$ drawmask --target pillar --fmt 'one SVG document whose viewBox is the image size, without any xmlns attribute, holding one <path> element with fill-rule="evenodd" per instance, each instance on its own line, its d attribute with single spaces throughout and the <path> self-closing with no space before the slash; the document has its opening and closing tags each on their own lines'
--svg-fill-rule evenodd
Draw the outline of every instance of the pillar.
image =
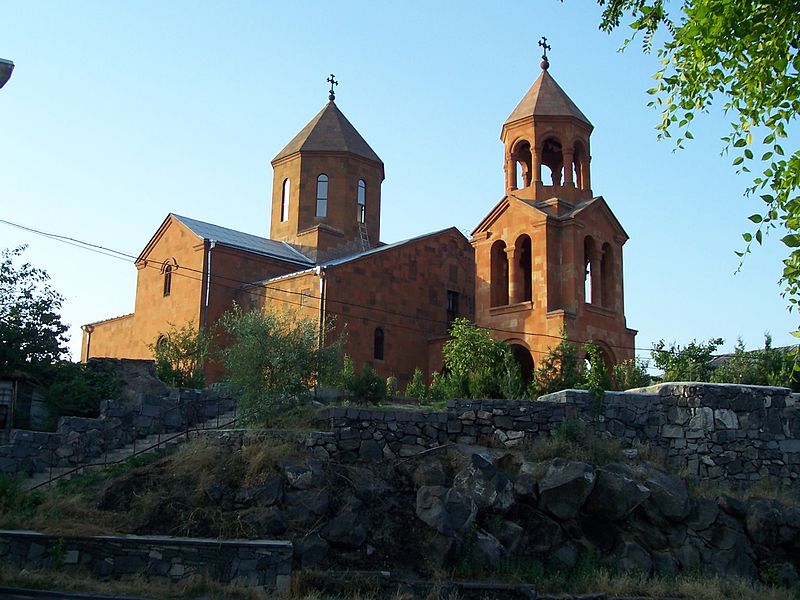
<svg viewBox="0 0 800 600">
<path fill-rule="evenodd" d="M 524 283 L 522 280 L 522 270 L 519 264 L 519 257 L 520 253 L 514 245 L 505 249 L 507 255 L 509 274 L 508 278 L 509 282 L 509 304 L 514 304 L 522 302 L 524 291 Z"/>
<path fill-rule="evenodd" d="M 565 148 L 562 152 L 563 167 L 564 173 L 564 178 L 563 185 L 565 186 L 574 187 L 573 172 L 573 148 Z"/>
</svg>

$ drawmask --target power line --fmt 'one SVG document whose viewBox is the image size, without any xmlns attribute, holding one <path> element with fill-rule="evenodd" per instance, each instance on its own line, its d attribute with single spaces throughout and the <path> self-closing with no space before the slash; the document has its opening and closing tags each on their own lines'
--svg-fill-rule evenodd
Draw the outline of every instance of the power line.
<svg viewBox="0 0 800 600">
<path fill-rule="evenodd" d="M 291 305 L 307 308 L 302 302 L 293 302 L 285 298 L 278 298 L 267 295 L 268 290 L 284 294 L 295 295 L 322 301 L 321 296 L 307 292 L 300 292 L 271 286 L 266 283 L 247 281 L 227 276 L 211 274 L 213 285 L 240 292 L 246 292 L 267 299 L 280 301 Z M 86 250 L 128 262 L 136 262 L 138 256 L 64 235 L 47 232 L 2 219 L 0 223 Z M 340 300 L 325 298 L 326 302 L 335 303 L 341 305 L 408 319 L 416 322 L 423 321 L 439 325 L 449 326 L 449 321 L 417 315 L 407 314 L 375 306 L 371 306 Z M 475 327 L 495 332 L 515 335 L 564 340 L 577 345 L 581 345 L 591 340 L 576 340 L 540 332 L 509 330 L 496 327 L 473 325 Z M 207 274 L 201 270 L 179 264 L 171 274 L 188 278 L 202 283 L 203 279 Z M 362 315 L 351 315 L 352 318 L 359 318 L 375 323 L 384 324 L 417 332 L 422 332 L 426 330 L 396 323 L 389 323 Z M 671 350 L 623 346 L 605 342 L 609 347 L 650 353 L 657 352 L 669 354 L 676 354 Z M 145 267 L 150 268 L 160 268 L 164 260 L 145 260 Z M 265 292 L 253 294 L 253 288 L 261 288 Z M 185 271 L 198 274 L 200 277 L 192 277 Z M 533 353 L 546 354 L 545 351 L 530 351 Z M 227 284 L 219 280 L 232 282 Z M 722 354 L 711 357 L 725 356 Z"/>
</svg>

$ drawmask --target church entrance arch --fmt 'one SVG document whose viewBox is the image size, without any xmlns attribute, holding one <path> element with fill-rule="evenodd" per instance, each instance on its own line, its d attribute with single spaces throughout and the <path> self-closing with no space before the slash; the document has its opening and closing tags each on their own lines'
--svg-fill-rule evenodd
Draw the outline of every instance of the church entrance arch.
<svg viewBox="0 0 800 600">
<path fill-rule="evenodd" d="M 527 383 L 533 380 L 533 378 L 535 371 L 535 366 L 533 358 L 529 350 L 524 346 L 520 344 L 511 342 L 510 345 L 515 361 L 519 364 L 523 380 Z"/>
</svg>

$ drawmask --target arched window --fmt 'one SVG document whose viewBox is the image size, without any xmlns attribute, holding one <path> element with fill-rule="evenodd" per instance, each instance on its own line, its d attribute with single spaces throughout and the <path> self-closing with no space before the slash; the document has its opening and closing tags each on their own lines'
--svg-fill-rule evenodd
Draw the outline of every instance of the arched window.
<svg viewBox="0 0 800 600">
<path fill-rule="evenodd" d="M 328 187 L 328 176 L 324 174 L 319 174 L 317 181 L 316 208 L 316 217 L 326 217 L 327 213 Z"/>
<path fill-rule="evenodd" d="M 280 220 L 283 222 L 287 221 L 289 217 L 290 186 L 290 179 L 284 179 L 282 190 L 281 213 Z"/>
<path fill-rule="evenodd" d="M 590 235 L 584 238 L 584 303 L 599 303 L 599 298 L 597 297 L 598 285 L 600 274 L 595 272 L 595 267 L 597 263 L 596 254 L 596 247 L 593 239 Z"/>
<path fill-rule="evenodd" d="M 163 271 L 164 275 L 163 286 L 163 296 L 166 297 L 170 295 L 171 291 L 171 284 L 173 268 L 172 264 L 165 264 Z"/>
<path fill-rule="evenodd" d="M 360 224 L 365 222 L 365 205 L 366 189 L 366 185 L 365 180 L 359 179 L 357 187 L 358 220 Z"/>
<path fill-rule="evenodd" d="M 490 305 L 495 306 L 507 305 L 509 302 L 509 295 L 508 260 L 505 250 L 507 245 L 502 240 L 498 240 L 491 247 L 491 258 Z"/>
<path fill-rule="evenodd" d="M 527 235 L 522 235 L 515 241 L 516 251 L 515 258 L 518 262 L 517 276 L 519 280 L 515 282 L 515 286 L 518 290 L 518 301 L 523 302 L 532 300 L 532 261 L 531 238 Z"/>
<path fill-rule="evenodd" d="M 613 302 L 613 291 L 614 269 L 613 252 L 609 243 L 604 243 L 602 247 L 602 252 L 600 266 L 601 292 L 601 303 L 604 308 L 614 309 Z"/>
<path fill-rule="evenodd" d="M 384 332 L 382 328 L 379 327 L 374 330 L 374 349 L 373 353 L 374 359 L 379 360 L 384 360 Z"/>
</svg>

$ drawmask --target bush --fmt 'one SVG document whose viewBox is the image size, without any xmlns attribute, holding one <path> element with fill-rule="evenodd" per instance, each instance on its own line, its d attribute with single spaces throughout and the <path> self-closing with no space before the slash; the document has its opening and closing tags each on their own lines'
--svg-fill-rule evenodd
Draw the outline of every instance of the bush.
<svg viewBox="0 0 800 600">
<path fill-rule="evenodd" d="M 612 381 L 612 389 L 622 391 L 634 388 L 647 386 L 652 383 L 652 379 L 647 371 L 648 363 L 637 358 L 632 358 L 613 365 L 611 377 Z"/>
<path fill-rule="evenodd" d="M 715 351 L 724 341 L 720 338 L 714 338 L 705 343 L 694 340 L 684 347 L 672 343 L 668 347 L 663 339 L 655 344 L 651 353 L 655 366 L 663 371 L 663 381 L 709 381 L 713 369 L 710 364 Z"/>
<path fill-rule="evenodd" d="M 765 334 L 764 348 L 760 350 L 747 351 L 741 338 L 737 342 L 733 355 L 726 358 L 711 374 L 710 381 L 718 383 L 735 383 L 749 385 L 766 385 L 790 387 L 796 390 L 798 385 L 795 367 L 797 356 L 797 350 L 773 349 L 770 334 Z"/>
<path fill-rule="evenodd" d="M 540 363 L 535 375 L 534 384 L 531 391 L 531 398 L 557 391 L 578 387 L 583 380 L 583 370 L 579 358 L 578 348 L 567 339 L 566 331 L 562 331 L 562 338 L 558 345 L 550 349 Z"/>
<path fill-rule="evenodd" d="M 50 383 L 43 388 L 43 396 L 49 410 L 47 429 L 54 431 L 59 418 L 63 416 L 94 417 L 98 416 L 101 401 L 118 397 L 118 381 L 112 374 L 89 368 L 82 364 L 77 363 L 61 362 L 54 366 L 49 373 Z"/>
<path fill-rule="evenodd" d="M 414 371 L 411 379 L 405 390 L 404 395 L 409 398 L 415 398 L 420 400 L 424 400 L 427 398 L 428 392 L 421 369 L 417 367 Z"/>
<path fill-rule="evenodd" d="M 244 312 L 235 304 L 221 319 L 220 323 L 233 340 L 222 353 L 227 371 L 227 379 L 241 394 L 239 406 L 243 419 L 250 423 L 264 421 L 275 413 L 304 402 L 309 396 L 320 375 L 335 369 L 340 354 L 341 338 L 324 347 L 319 346 L 320 334 L 317 322 L 302 318 L 290 312 Z M 332 338 L 332 323 L 327 323 L 324 339 Z M 382 380 L 380 388 L 385 390 Z"/>
<path fill-rule="evenodd" d="M 387 390 L 385 382 L 374 370 L 371 365 L 366 364 L 362 369 L 360 373 L 352 375 L 349 379 L 349 383 L 346 389 L 352 393 L 354 401 L 364 403 L 379 404 L 385 400 Z"/>
<path fill-rule="evenodd" d="M 588 368 L 584 370 L 584 380 L 582 385 L 590 392 L 593 398 L 595 415 L 599 415 L 603 398 L 605 393 L 611 386 L 611 381 L 599 346 L 591 342 L 587 342 L 584 346 Z"/>
<path fill-rule="evenodd" d="M 203 369 L 212 347 L 212 340 L 210 335 L 202 329 L 198 328 L 190 321 L 179 329 L 175 325 L 170 323 L 168 332 L 161 336 L 155 343 L 148 346 L 155 358 L 158 377 L 165 383 L 174 387 L 203 388 L 205 384 Z"/>
</svg>

